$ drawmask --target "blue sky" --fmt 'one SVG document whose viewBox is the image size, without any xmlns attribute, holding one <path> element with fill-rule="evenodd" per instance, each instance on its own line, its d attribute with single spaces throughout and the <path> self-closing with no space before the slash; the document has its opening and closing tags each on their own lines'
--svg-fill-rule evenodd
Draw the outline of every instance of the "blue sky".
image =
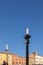
<svg viewBox="0 0 43 65">
<path fill-rule="evenodd" d="M 4 52 L 5 50 L 5 46 L 7 42 L 9 46 L 9 52 L 16 54 L 17 54 L 24 57 L 26 52 L 26 47 L 25 49 L 26 46 L 24 37 L 26 28 L 28 27 L 30 31 L 30 35 L 32 36 L 30 40 L 29 51 L 30 54 L 36 51 L 37 52 L 41 55 L 43 55 L 43 0 L 0 0 L 0 52 Z"/>
</svg>

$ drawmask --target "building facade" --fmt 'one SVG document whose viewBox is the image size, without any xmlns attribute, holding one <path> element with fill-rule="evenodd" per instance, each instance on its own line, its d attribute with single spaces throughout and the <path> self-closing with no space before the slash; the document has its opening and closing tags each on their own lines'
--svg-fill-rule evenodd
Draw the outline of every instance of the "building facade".
<svg viewBox="0 0 43 65">
<path fill-rule="evenodd" d="M 29 64 L 32 65 L 41 65 L 42 64 L 43 65 L 43 56 L 38 55 L 38 54 L 39 53 L 35 52 L 29 55 Z"/>
<path fill-rule="evenodd" d="M 0 52 L 0 65 L 4 64 L 2 63 L 4 62 L 8 62 L 8 65 L 26 65 L 26 58 L 25 57 L 21 57 L 15 54 L 13 54 L 5 52 Z M 35 52 L 29 55 L 29 65 L 39 64 L 43 64 L 43 56 L 38 55 L 38 54 L 39 53 Z"/>
<path fill-rule="evenodd" d="M 4 64 L 2 63 L 4 62 L 8 62 L 8 65 L 12 65 L 12 54 L 4 52 L 0 52 L 0 65 Z"/>
</svg>

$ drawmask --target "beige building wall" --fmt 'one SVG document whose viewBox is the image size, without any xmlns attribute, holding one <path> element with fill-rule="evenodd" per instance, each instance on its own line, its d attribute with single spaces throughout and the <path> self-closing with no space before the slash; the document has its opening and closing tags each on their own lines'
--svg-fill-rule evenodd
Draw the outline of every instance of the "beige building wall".
<svg viewBox="0 0 43 65">
<path fill-rule="evenodd" d="M 29 63 L 30 65 L 39 64 L 43 64 L 43 56 L 39 56 L 37 52 L 35 52 L 30 55 L 29 56 Z"/>
<path fill-rule="evenodd" d="M 26 57 L 22 58 L 23 65 L 26 65 L 26 58 L 24 58 Z"/>
<path fill-rule="evenodd" d="M 8 65 L 12 65 L 12 54 L 8 54 Z"/>
<path fill-rule="evenodd" d="M 8 53 L 8 54 L 4 52 L 0 52 L 0 65 L 4 64 L 3 63 L 3 61 L 8 62 L 9 65 L 12 65 L 12 55 Z"/>
<path fill-rule="evenodd" d="M 3 63 L 3 61 L 8 62 L 8 65 L 26 65 L 26 58 L 25 57 L 21 57 L 15 54 L 8 53 L 8 54 L 5 52 L 0 52 L 0 65 L 4 64 Z M 43 64 L 43 56 L 38 55 L 38 54 L 39 53 L 35 52 L 29 55 L 29 65 L 39 64 Z"/>
<path fill-rule="evenodd" d="M 38 64 L 43 64 L 43 57 L 41 56 L 36 55 L 35 58 L 35 63 Z"/>
<path fill-rule="evenodd" d="M 6 61 L 6 54 L 4 53 L 0 53 L 0 65 L 3 64 L 3 61 Z"/>
<path fill-rule="evenodd" d="M 15 54 L 11 57 L 13 58 L 12 64 L 13 62 L 13 65 L 22 65 L 22 60 L 23 62 L 22 57 L 19 56 Z"/>
</svg>

